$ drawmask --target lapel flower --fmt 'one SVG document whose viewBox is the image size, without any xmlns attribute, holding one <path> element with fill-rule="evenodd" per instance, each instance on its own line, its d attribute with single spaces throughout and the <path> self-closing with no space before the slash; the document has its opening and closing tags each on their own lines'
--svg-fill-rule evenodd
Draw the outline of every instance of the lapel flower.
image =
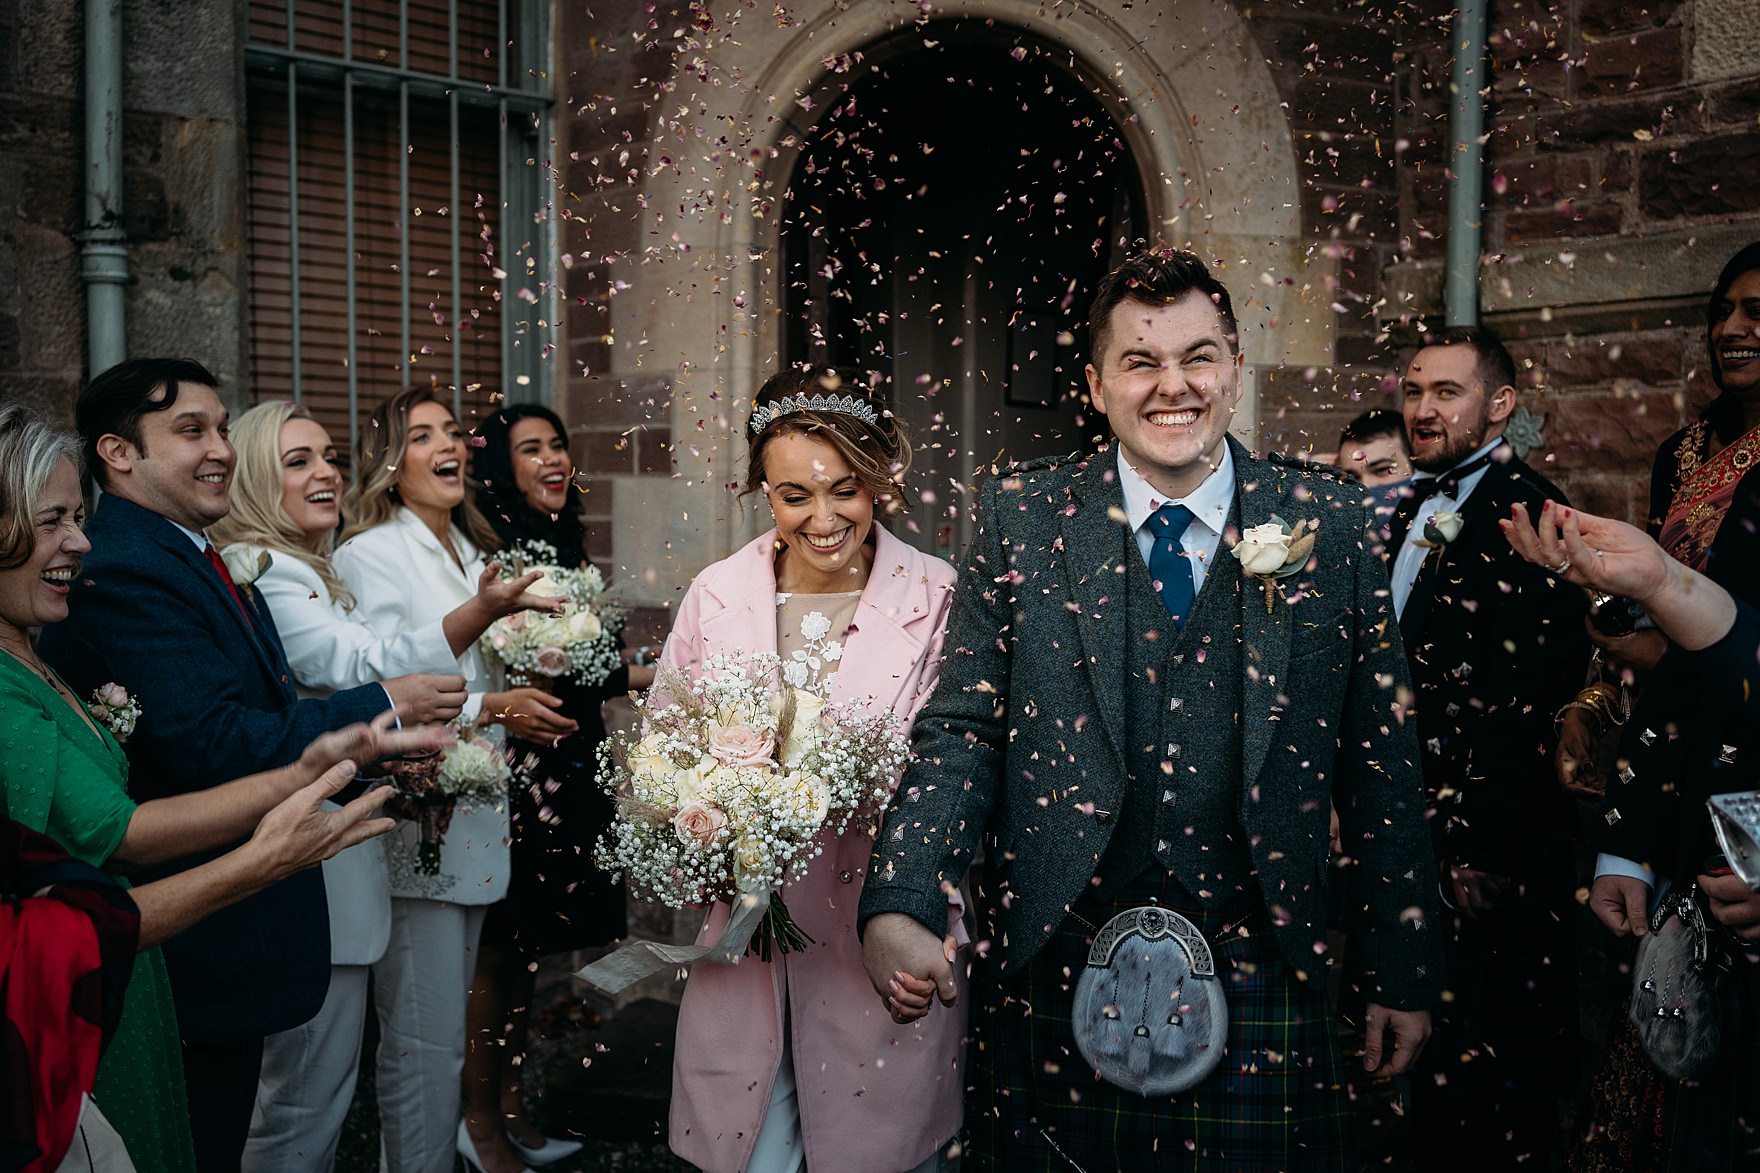
<svg viewBox="0 0 1760 1173">
<path fill-rule="evenodd" d="M 141 716 L 141 707 L 119 683 L 111 682 L 103 685 L 94 691 L 88 710 L 96 721 L 108 729 L 119 744 L 125 743 Z"/>
<path fill-rule="evenodd" d="M 237 544 L 228 546 L 222 553 L 222 559 L 235 586 L 246 591 L 265 572 L 272 562 L 271 554 L 266 550 L 256 550 L 248 546 Z"/>
<path fill-rule="evenodd" d="M 1247 528 L 1230 550 L 1246 572 L 1260 579 L 1264 589 L 1266 613 L 1271 613 L 1281 580 L 1294 575 L 1304 567 L 1310 557 L 1317 535 L 1318 519 L 1299 521 L 1294 528 L 1274 514 L 1267 523 Z"/>
<path fill-rule="evenodd" d="M 1416 545 L 1431 549 L 1440 549 L 1452 542 L 1459 536 L 1463 525 L 1462 514 L 1457 511 L 1439 511 L 1426 518 L 1421 537 L 1415 540 Z"/>
</svg>

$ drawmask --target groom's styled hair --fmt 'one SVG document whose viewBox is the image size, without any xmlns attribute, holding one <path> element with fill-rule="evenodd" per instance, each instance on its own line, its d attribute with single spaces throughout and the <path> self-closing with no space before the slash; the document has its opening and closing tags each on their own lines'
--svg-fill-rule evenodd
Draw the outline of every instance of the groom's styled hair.
<svg viewBox="0 0 1760 1173">
<path fill-rule="evenodd" d="M 1142 251 L 1127 259 L 1101 280 L 1089 311 L 1090 362 L 1099 367 L 1109 338 L 1113 310 L 1128 300 L 1155 307 L 1169 304 L 1194 291 L 1204 293 L 1215 304 L 1229 343 L 1231 353 L 1238 353 L 1238 327 L 1229 293 L 1200 257 L 1186 250 L 1167 247 Z"/>
</svg>

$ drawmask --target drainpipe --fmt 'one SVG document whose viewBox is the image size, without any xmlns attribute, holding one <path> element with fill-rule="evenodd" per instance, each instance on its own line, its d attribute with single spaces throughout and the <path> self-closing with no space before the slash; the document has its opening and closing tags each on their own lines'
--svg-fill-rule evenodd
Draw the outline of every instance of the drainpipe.
<svg viewBox="0 0 1760 1173">
<path fill-rule="evenodd" d="M 122 17 L 120 0 L 85 0 L 86 61 L 85 78 L 86 95 L 85 227 L 81 237 L 81 278 L 86 288 L 89 374 L 94 376 L 126 359 L 124 288 L 128 280 L 127 251 L 121 223 L 122 149 Z"/>
<path fill-rule="evenodd" d="M 1445 301 L 1447 325 L 1477 325 L 1479 316 L 1478 285 L 1483 226 L 1483 150 L 1484 100 L 1480 94 L 1485 85 L 1486 0 L 1461 0 L 1454 30 L 1453 90 L 1455 102 L 1450 125 L 1450 174 Z"/>
</svg>

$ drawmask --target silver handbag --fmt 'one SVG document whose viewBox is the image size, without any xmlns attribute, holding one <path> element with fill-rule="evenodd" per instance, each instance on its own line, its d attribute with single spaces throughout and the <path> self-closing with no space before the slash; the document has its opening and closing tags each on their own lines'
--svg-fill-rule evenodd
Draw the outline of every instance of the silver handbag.
<svg viewBox="0 0 1760 1173">
<path fill-rule="evenodd" d="M 1153 905 L 1126 910 L 1107 922 L 1093 940 L 1086 966 L 1078 979 L 1071 1022 L 1078 1052 L 1109 1083 L 1145 1097 L 1177 1094 L 1204 1080 L 1222 1061 L 1227 1030 L 1227 1007 L 1209 943 L 1191 921 L 1174 911 Z"/>
</svg>

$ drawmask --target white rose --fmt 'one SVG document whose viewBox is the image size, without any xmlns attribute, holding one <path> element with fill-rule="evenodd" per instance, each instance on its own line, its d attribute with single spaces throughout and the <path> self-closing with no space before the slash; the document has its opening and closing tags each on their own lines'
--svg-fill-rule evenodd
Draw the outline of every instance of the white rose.
<svg viewBox="0 0 1760 1173">
<path fill-rule="evenodd" d="M 787 768 L 797 765 L 815 737 L 817 724 L 826 704 L 825 699 L 815 693 L 802 689 L 791 689 L 795 700 L 795 714 L 788 738 L 779 749 L 778 758 Z M 779 696 L 776 708 L 779 715 L 781 702 Z"/>
<path fill-rule="evenodd" d="M 548 598 L 560 597 L 565 593 L 564 588 L 546 573 L 525 589 L 531 595 Z"/>
<path fill-rule="evenodd" d="M 235 586 L 244 587 L 251 585 L 268 567 L 272 561 L 270 552 L 243 545 L 230 545 L 222 553 L 222 560 Z"/>
<path fill-rule="evenodd" d="M 1256 575 L 1276 574 L 1289 560 L 1291 536 L 1279 525 L 1271 522 L 1248 528 L 1243 534 L 1242 539 L 1232 547 L 1232 553 L 1247 572 Z"/>
<path fill-rule="evenodd" d="M 1461 513 L 1454 511 L 1440 511 L 1428 517 L 1424 535 L 1428 539 L 1445 544 L 1453 542 L 1461 532 L 1463 521 Z"/>
<path fill-rule="evenodd" d="M 784 790 L 794 799 L 794 808 L 802 815 L 804 824 L 815 826 L 822 824 L 829 813 L 830 791 L 823 779 L 796 771 L 787 775 L 783 781 Z"/>
<path fill-rule="evenodd" d="M 590 612 L 580 611 L 569 617 L 566 624 L 568 638 L 573 642 L 588 642 L 598 638 L 603 630 L 602 624 L 598 617 Z"/>
</svg>

